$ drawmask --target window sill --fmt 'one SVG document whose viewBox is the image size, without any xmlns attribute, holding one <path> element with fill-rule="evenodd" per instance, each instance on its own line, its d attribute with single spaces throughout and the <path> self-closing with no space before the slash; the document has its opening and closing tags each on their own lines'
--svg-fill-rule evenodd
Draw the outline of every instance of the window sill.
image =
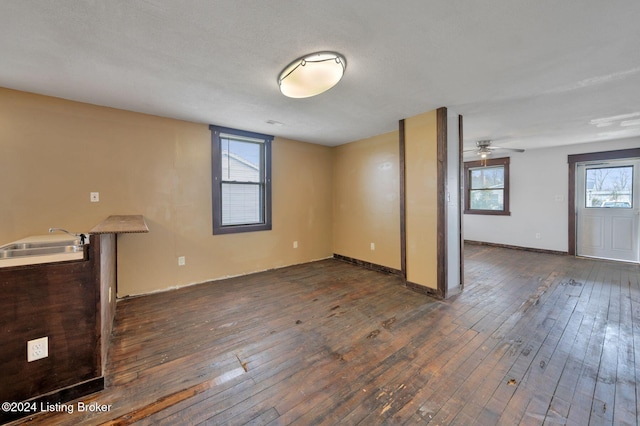
<svg viewBox="0 0 640 426">
<path fill-rule="evenodd" d="M 230 234 L 248 232 L 272 230 L 272 227 L 270 223 L 268 224 L 263 224 L 241 225 L 230 225 L 219 227 L 214 225 L 213 234 L 215 235 Z"/>
<path fill-rule="evenodd" d="M 464 210 L 464 214 L 482 215 L 497 216 L 509 216 L 511 215 L 510 211 L 488 210 Z"/>
</svg>

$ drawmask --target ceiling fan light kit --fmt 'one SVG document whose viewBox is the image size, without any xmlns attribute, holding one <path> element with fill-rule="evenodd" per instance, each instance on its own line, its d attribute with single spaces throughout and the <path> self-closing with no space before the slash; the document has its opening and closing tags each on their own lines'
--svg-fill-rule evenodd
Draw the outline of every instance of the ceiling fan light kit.
<svg viewBox="0 0 640 426">
<path fill-rule="evenodd" d="M 341 79 L 346 68 L 346 60 L 344 56 L 336 52 L 324 51 L 310 54 L 297 59 L 284 68 L 277 79 L 280 90 L 283 95 L 293 98 L 305 98 L 318 95 L 328 90 L 337 84 Z"/>
</svg>

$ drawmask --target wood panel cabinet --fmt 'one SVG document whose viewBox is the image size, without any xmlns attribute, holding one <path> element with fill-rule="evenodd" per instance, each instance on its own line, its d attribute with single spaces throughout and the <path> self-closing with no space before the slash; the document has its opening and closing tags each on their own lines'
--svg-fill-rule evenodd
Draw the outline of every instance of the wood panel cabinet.
<svg viewBox="0 0 640 426">
<path fill-rule="evenodd" d="M 33 401 L 37 402 L 62 403 L 103 389 L 108 346 L 115 310 L 115 283 L 116 277 L 115 234 L 91 235 L 89 245 L 85 247 L 85 257 L 80 260 L 0 268 L 0 401 L 15 402 Z M 48 337 L 48 357 L 31 362 L 27 362 L 27 342 L 42 337 Z M 8 421 L 25 414 L 1 411 L 0 422 Z"/>
</svg>

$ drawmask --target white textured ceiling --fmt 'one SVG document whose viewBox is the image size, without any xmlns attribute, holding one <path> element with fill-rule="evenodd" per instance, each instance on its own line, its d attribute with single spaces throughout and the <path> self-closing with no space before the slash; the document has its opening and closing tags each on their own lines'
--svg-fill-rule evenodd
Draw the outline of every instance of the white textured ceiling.
<svg viewBox="0 0 640 426">
<path fill-rule="evenodd" d="M 482 0 L 331 0 L 299 1 L 271 0 L 1 0 L 0 5 L 0 86 L 96 104 L 192 121 L 241 128 L 320 144 L 337 145 L 397 129 L 398 120 L 443 106 L 464 115 L 466 146 L 479 139 L 492 139 L 502 147 L 529 148 L 640 136 L 640 0 Z M 346 56 L 348 65 L 344 79 L 334 88 L 312 99 L 289 99 L 280 94 L 276 81 L 279 71 L 297 57 L 320 50 L 335 50 Z M 268 125 L 269 120 L 281 122 L 283 126 Z"/>
</svg>

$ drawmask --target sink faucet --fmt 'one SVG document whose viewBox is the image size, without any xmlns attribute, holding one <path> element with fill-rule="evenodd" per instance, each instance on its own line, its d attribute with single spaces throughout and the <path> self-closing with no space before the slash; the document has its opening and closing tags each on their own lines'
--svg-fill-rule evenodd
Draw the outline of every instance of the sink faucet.
<svg viewBox="0 0 640 426">
<path fill-rule="evenodd" d="M 49 228 L 49 233 L 52 233 L 58 231 L 66 233 L 77 238 L 80 238 L 81 244 L 82 245 L 86 244 L 85 243 L 86 235 L 82 233 L 73 233 L 67 230 L 60 228 Z"/>
</svg>

